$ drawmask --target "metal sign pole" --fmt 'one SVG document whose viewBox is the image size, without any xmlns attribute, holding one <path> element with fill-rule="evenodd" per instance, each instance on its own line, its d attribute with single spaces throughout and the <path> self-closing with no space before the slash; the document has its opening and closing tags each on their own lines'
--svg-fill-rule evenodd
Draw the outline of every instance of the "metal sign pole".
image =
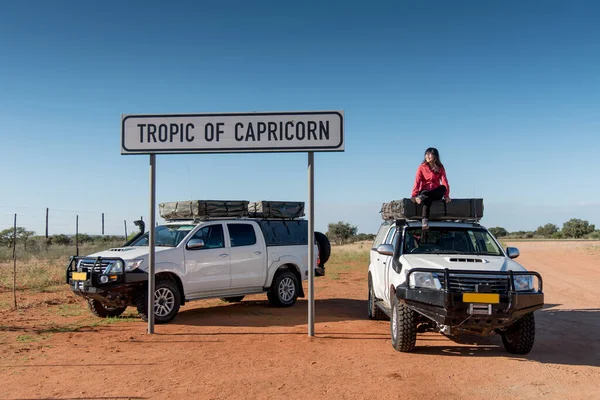
<svg viewBox="0 0 600 400">
<path fill-rule="evenodd" d="M 308 318 L 309 329 L 308 332 L 309 337 L 314 336 L 314 318 L 315 314 L 314 305 L 314 267 L 313 263 L 314 257 L 314 152 L 308 152 L 308 263 L 309 267 L 308 272 L 308 291 L 309 295 Z"/>
<path fill-rule="evenodd" d="M 149 235 L 149 258 L 148 281 L 147 316 L 148 314 L 148 334 L 154 334 L 154 302 L 155 280 L 155 222 L 156 180 L 156 154 L 150 154 L 150 212 Z"/>
</svg>

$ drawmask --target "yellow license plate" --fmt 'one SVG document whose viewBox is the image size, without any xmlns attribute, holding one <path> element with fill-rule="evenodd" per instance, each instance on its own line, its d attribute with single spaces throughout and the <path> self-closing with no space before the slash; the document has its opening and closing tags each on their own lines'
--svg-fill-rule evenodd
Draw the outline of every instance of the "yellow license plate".
<svg viewBox="0 0 600 400">
<path fill-rule="evenodd" d="M 72 279 L 75 280 L 83 281 L 87 280 L 87 273 L 83 272 L 73 272 L 72 275 Z"/>
<path fill-rule="evenodd" d="M 499 304 L 499 294 L 477 293 L 463 293 L 463 302 L 470 303 L 478 303 L 495 304 Z"/>
</svg>

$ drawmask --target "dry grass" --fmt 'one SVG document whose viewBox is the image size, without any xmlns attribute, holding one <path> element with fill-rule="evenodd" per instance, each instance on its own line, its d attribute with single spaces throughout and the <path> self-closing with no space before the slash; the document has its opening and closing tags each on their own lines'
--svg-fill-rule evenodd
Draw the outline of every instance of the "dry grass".
<svg viewBox="0 0 600 400">
<path fill-rule="evenodd" d="M 371 248 L 371 242 L 358 242 L 350 244 L 338 246 L 333 246 L 331 256 L 326 265 L 326 276 L 327 276 L 334 280 L 340 279 L 340 274 L 351 270 L 364 268 L 366 270 L 369 263 L 369 252 Z"/>
<path fill-rule="evenodd" d="M 45 249 L 30 248 L 26 250 L 18 245 L 16 255 L 17 261 L 16 282 L 17 290 L 23 290 L 35 292 L 52 292 L 60 289 L 65 281 L 65 270 L 70 257 L 76 254 L 75 246 L 52 245 Z M 0 248 L 0 292 L 13 288 L 13 272 L 12 249 L 6 248 Z M 79 255 L 91 254 L 98 251 L 121 245 L 123 243 L 97 243 L 82 245 L 79 249 Z"/>
</svg>

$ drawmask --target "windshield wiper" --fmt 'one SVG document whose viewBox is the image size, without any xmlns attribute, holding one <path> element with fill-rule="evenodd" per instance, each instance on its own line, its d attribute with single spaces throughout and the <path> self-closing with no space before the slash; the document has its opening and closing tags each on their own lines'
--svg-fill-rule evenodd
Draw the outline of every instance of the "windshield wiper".
<svg viewBox="0 0 600 400">
<path fill-rule="evenodd" d="M 171 244 L 162 243 L 158 242 L 160 243 L 155 243 L 155 246 L 166 247 L 176 247 L 175 245 Z"/>
</svg>

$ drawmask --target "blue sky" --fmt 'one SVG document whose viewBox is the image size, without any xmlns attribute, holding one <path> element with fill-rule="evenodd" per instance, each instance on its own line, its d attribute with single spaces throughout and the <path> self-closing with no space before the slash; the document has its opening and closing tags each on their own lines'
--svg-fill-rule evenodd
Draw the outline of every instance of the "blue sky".
<svg viewBox="0 0 600 400">
<path fill-rule="evenodd" d="M 345 111 L 345 153 L 315 153 L 316 229 L 326 231 L 328 223 L 342 220 L 358 226 L 360 232 L 376 233 L 381 203 L 410 196 L 415 173 L 427 147 L 437 147 L 448 172 L 452 198 L 484 197 L 486 214 L 482 223 L 514 230 L 533 230 L 549 221 L 560 226 L 571 217 L 586 219 L 600 227 L 600 187 L 598 183 L 600 142 L 600 44 L 599 3 L 592 1 L 412 1 L 352 3 L 338 1 L 293 3 L 226 1 L 218 2 L 92 1 L 3 1 L 0 16 L 0 165 L 1 171 L 0 228 L 12 226 L 13 213 L 18 213 L 18 223 L 43 235 L 45 208 L 50 207 L 50 233 L 74 233 L 75 215 L 80 215 L 80 232 L 100 233 L 100 213 L 105 213 L 106 233 L 122 234 L 125 218 L 133 231 L 132 219 L 148 216 L 149 174 L 148 155 L 120 155 L 120 114 L 322 110 Z M 157 155 L 157 202 L 197 199 L 307 200 L 307 155 L 298 154 Z"/>
</svg>

